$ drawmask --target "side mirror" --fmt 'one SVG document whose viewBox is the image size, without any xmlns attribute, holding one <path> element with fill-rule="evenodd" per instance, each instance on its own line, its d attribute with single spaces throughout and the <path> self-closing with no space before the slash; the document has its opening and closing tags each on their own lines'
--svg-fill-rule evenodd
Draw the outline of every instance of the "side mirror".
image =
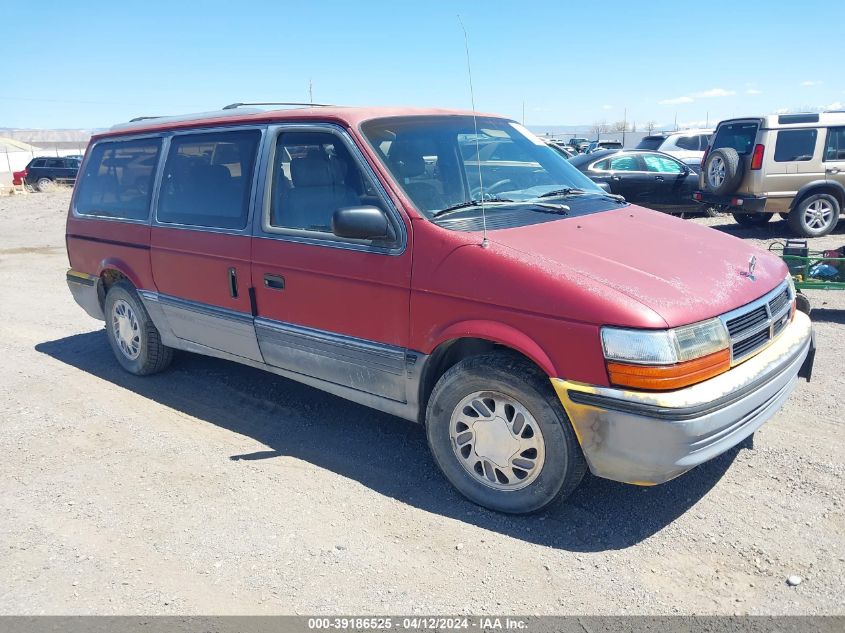
<svg viewBox="0 0 845 633">
<path fill-rule="evenodd" d="M 332 218 L 332 232 L 339 237 L 352 239 L 375 240 L 385 240 L 391 237 L 392 231 L 387 217 L 381 209 L 373 206 L 343 207 L 335 211 Z"/>
<path fill-rule="evenodd" d="M 610 188 L 608 184 L 605 182 L 595 182 L 596 185 L 607 193 L 612 193 Z"/>
</svg>

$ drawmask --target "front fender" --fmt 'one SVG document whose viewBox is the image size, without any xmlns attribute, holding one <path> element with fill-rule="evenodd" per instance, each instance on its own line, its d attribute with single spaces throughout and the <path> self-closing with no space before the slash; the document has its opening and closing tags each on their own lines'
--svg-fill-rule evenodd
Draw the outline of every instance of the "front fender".
<svg viewBox="0 0 845 633">
<path fill-rule="evenodd" d="M 557 370 L 547 353 L 543 350 L 539 344 L 526 334 L 514 327 L 500 322 L 484 320 L 466 320 L 449 325 L 432 339 L 428 352 L 435 349 L 445 342 L 456 339 L 469 338 L 483 339 L 515 350 L 532 360 L 537 365 L 549 376 L 557 376 Z"/>
</svg>

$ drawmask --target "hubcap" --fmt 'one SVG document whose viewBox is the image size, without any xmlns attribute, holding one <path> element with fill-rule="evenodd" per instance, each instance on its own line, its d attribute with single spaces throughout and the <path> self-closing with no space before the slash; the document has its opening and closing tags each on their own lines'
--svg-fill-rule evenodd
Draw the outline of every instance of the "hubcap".
<svg viewBox="0 0 845 633">
<path fill-rule="evenodd" d="M 527 486 L 537 478 L 543 466 L 545 454 L 543 437 L 537 422 L 524 406 L 510 396 L 497 392 L 476 392 L 462 399 L 453 412 L 450 423 L 450 434 L 452 446 L 456 456 L 466 471 L 477 481 L 497 490 L 516 490 Z"/>
<path fill-rule="evenodd" d="M 121 351 L 129 360 L 133 360 L 137 359 L 140 353 L 140 329 L 138 321 L 133 309 L 126 301 L 119 299 L 114 304 L 112 310 L 112 326 L 114 337 Z"/>
<path fill-rule="evenodd" d="M 708 181 L 713 188 L 719 187 L 725 179 L 725 165 L 723 160 L 719 156 L 715 156 L 711 161 L 708 170 Z"/>
<path fill-rule="evenodd" d="M 826 200 L 820 199 L 809 204 L 806 208 L 804 214 L 805 223 L 808 228 L 816 230 L 824 229 L 829 225 L 833 218 L 833 207 Z"/>
</svg>

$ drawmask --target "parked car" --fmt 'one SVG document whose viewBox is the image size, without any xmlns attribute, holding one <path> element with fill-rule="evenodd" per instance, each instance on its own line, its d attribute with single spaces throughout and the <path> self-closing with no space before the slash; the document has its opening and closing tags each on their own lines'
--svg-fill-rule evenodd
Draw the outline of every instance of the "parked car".
<svg viewBox="0 0 845 633">
<path fill-rule="evenodd" d="M 731 211 L 738 223 L 748 225 L 765 225 L 776 212 L 786 217 L 792 231 L 803 237 L 817 237 L 829 233 L 836 227 L 845 204 L 845 112 L 773 115 L 757 118 L 727 120 L 719 123 L 712 144 L 703 160 L 698 199 Z"/>
<path fill-rule="evenodd" d="M 567 145 L 557 142 L 553 140 L 544 140 L 548 145 L 567 159 L 571 158 L 577 155 L 577 151 L 574 150 Z"/>
<path fill-rule="evenodd" d="M 32 159 L 25 169 L 25 182 L 39 191 L 47 191 L 57 184 L 71 185 L 75 182 L 80 165 L 80 161 L 76 158 L 60 157 L 37 157 Z"/>
<path fill-rule="evenodd" d="M 696 130 L 685 130 L 676 132 L 655 134 L 644 137 L 635 149 L 654 150 L 669 154 L 680 160 L 698 172 L 705 151 L 713 134 L 713 129 L 700 129 Z"/>
<path fill-rule="evenodd" d="M 230 109 L 194 117 L 158 118 L 120 125 L 94 136 L 70 206 L 67 224 L 68 285 L 76 301 L 91 315 L 106 322 L 107 339 L 120 366 L 133 375 L 147 375 L 166 369 L 175 348 L 244 363 L 422 424 L 434 459 L 448 480 L 469 499 L 488 508 L 511 513 L 533 512 L 574 491 L 587 468 L 599 476 L 646 486 L 667 481 L 737 445 L 775 413 L 812 365 L 813 333 L 808 316 L 795 310 L 795 292 L 784 261 L 732 236 L 645 209 L 608 194 L 542 141 L 508 118 L 438 110 L 312 107 L 272 111 Z M 338 433 L 361 432 L 332 420 Z M 498 183 L 478 176 L 501 169 Z"/>
<path fill-rule="evenodd" d="M 583 152 L 586 147 L 590 142 L 589 139 L 580 137 L 573 137 L 569 139 L 568 144 L 579 152 Z"/>
<path fill-rule="evenodd" d="M 623 143 L 615 140 L 598 140 L 590 143 L 587 146 L 584 153 L 589 154 L 606 149 L 623 149 Z"/>
<path fill-rule="evenodd" d="M 702 212 L 706 209 L 692 197 L 698 186 L 698 176 L 687 166 L 673 157 L 659 152 L 636 150 L 600 150 L 573 158 L 570 163 L 595 182 L 601 183 L 612 193 L 623 196 L 628 202 L 669 213 Z"/>
</svg>

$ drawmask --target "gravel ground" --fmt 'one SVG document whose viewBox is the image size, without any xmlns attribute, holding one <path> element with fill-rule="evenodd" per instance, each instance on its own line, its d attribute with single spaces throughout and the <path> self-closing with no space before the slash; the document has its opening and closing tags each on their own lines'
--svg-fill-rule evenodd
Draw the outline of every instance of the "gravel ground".
<svg viewBox="0 0 845 633">
<path fill-rule="evenodd" d="M 165 374 L 141 379 L 122 373 L 109 351 L 102 324 L 87 317 L 74 303 L 65 285 L 64 218 L 69 196 L 62 192 L 0 198 L 0 442 L 6 456 L 0 461 L 0 614 L 448 613 L 617 614 L 842 614 L 845 567 L 843 380 L 845 293 L 811 293 L 819 348 L 812 384 L 802 383 L 782 411 L 744 445 L 670 483 L 650 489 L 589 478 L 567 502 L 537 517 L 514 518 L 485 511 L 460 498 L 435 470 L 421 428 L 254 369 L 183 353 Z M 764 246 L 789 234 L 784 221 L 760 229 L 740 229 L 730 218 L 692 219 Z M 834 235 L 814 241 L 833 248 L 845 244 L 845 222 Z M 799 586 L 787 586 L 790 575 L 802 577 Z"/>
</svg>

